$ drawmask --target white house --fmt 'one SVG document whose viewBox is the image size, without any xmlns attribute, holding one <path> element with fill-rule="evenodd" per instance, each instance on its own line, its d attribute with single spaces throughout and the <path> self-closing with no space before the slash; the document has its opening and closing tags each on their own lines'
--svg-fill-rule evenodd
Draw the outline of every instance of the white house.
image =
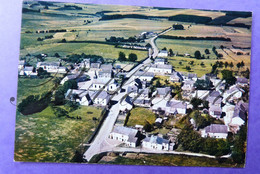
<svg viewBox="0 0 260 174">
<path fill-rule="evenodd" d="M 64 67 L 59 66 L 61 65 L 60 62 L 38 62 L 37 65 L 37 69 L 42 68 L 44 69 L 42 70 L 45 70 L 50 73 L 66 73 L 66 68 Z"/>
<path fill-rule="evenodd" d="M 192 80 L 184 80 L 184 83 L 182 87 L 182 90 L 187 92 L 191 92 L 195 90 L 194 83 L 196 82 Z"/>
<path fill-rule="evenodd" d="M 152 64 L 152 65 L 146 68 L 147 72 L 151 72 L 155 74 L 162 75 L 167 74 L 171 74 L 173 69 L 172 65 L 160 64 Z"/>
<path fill-rule="evenodd" d="M 222 110 L 220 106 L 217 106 L 213 105 L 209 107 L 209 113 L 212 117 L 220 119 L 218 118 L 220 118 L 222 114 Z"/>
<path fill-rule="evenodd" d="M 19 60 L 18 67 L 18 69 L 19 71 L 23 69 L 25 65 L 25 60 Z"/>
<path fill-rule="evenodd" d="M 163 150 L 168 151 L 169 149 L 169 145 L 170 141 L 157 136 L 152 135 L 151 137 L 146 137 L 142 142 L 142 147 L 144 148 L 158 150 Z"/>
<path fill-rule="evenodd" d="M 246 78 L 242 77 L 238 77 L 236 81 L 236 84 L 243 87 L 248 85 L 249 84 L 249 80 Z"/>
<path fill-rule="evenodd" d="M 248 103 L 246 103 L 241 100 L 242 101 L 240 101 L 236 104 L 232 118 L 230 123 L 229 124 L 230 129 L 231 131 L 236 133 L 240 128 L 240 126 L 244 124 L 246 122 L 248 113 Z"/>
<path fill-rule="evenodd" d="M 158 65 L 162 65 L 166 64 L 166 59 L 164 58 L 157 58 L 154 60 L 154 64 Z"/>
<path fill-rule="evenodd" d="M 176 100 L 173 99 L 169 101 L 164 99 L 160 99 L 155 101 L 153 99 L 153 104 L 152 108 L 153 112 L 160 113 L 162 114 L 163 113 L 166 115 L 182 114 L 186 114 L 187 104 L 185 102 Z"/>
<path fill-rule="evenodd" d="M 168 55 L 168 51 L 166 50 L 163 50 L 159 51 L 159 52 L 157 56 L 160 57 L 167 57 Z"/>
<path fill-rule="evenodd" d="M 104 78 L 99 78 L 97 79 L 93 79 L 92 83 L 89 89 L 92 90 L 100 90 L 104 89 L 106 91 L 115 91 L 117 89 L 118 85 L 114 79 Z"/>
<path fill-rule="evenodd" d="M 138 144 L 138 139 L 139 141 L 138 134 L 139 134 L 138 130 L 126 127 L 120 126 L 116 126 L 118 127 L 114 127 L 113 131 L 109 134 L 109 138 L 115 140 L 120 141 L 126 144 L 126 146 L 131 147 L 136 147 Z"/>
<path fill-rule="evenodd" d="M 145 81 L 150 82 L 154 77 L 155 76 L 154 73 L 150 72 L 143 71 L 139 71 L 133 75 L 133 78 L 137 78 L 141 80 L 141 81 Z"/>
<path fill-rule="evenodd" d="M 93 102 L 93 104 L 100 106 L 107 106 L 108 104 L 110 99 L 110 95 L 105 91 L 98 91 L 92 92 L 94 91 L 89 91 L 89 95 L 91 99 Z"/>
<path fill-rule="evenodd" d="M 86 69 L 90 68 L 90 59 L 84 59 L 80 64 L 81 69 L 82 68 L 86 68 Z"/>
<path fill-rule="evenodd" d="M 68 75 L 62 79 L 61 83 L 59 83 L 63 85 L 66 81 L 71 80 L 76 80 L 78 82 L 83 82 L 87 80 L 87 76 L 84 74 L 74 74 L 72 75 Z"/>
<path fill-rule="evenodd" d="M 208 90 L 197 90 L 193 93 L 193 97 L 201 99 L 203 99 L 208 96 L 206 95 L 209 95 L 210 91 Z"/>
<path fill-rule="evenodd" d="M 180 73 L 178 72 L 174 72 L 176 71 L 172 72 L 172 74 L 170 76 L 170 81 L 175 82 L 182 82 L 184 80 Z"/>
<path fill-rule="evenodd" d="M 226 125 L 216 124 L 212 124 L 208 126 L 201 131 L 201 136 L 205 138 L 207 137 L 216 138 L 222 139 L 226 139 L 228 135 L 228 127 Z"/>
<path fill-rule="evenodd" d="M 243 93 L 244 93 L 244 90 L 240 88 L 236 85 L 234 85 L 230 87 L 229 90 L 225 91 L 223 95 L 223 100 L 224 102 L 232 100 L 236 100 L 241 98 Z"/>
<path fill-rule="evenodd" d="M 133 107 L 133 102 L 131 97 L 127 96 L 120 102 L 119 107 L 120 111 L 126 111 L 126 110 L 130 111 Z"/>
</svg>

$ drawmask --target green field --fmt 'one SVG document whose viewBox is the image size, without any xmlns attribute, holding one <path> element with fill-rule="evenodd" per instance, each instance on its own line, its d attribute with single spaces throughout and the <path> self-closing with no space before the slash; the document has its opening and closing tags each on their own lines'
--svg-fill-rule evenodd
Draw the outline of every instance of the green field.
<svg viewBox="0 0 260 174">
<path fill-rule="evenodd" d="M 71 119 L 63 117 L 59 118 L 55 116 L 51 108 L 47 107 L 46 109 L 41 112 L 30 115 L 25 116 L 17 112 L 16 122 L 16 126 L 15 155 L 14 157 L 16 161 L 50 162 L 70 162 L 74 155 L 75 151 L 81 143 L 85 143 L 92 134 L 96 126 L 92 119 L 94 117 L 99 118 L 101 114 L 101 109 L 96 108 L 92 107 L 81 106 L 81 108 L 73 112 L 69 113 L 69 115 L 74 117 L 78 116 L 82 117 L 82 120 Z"/>
<path fill-rule="evenodd" d="M 145 108 L 141 108 L 137 107 L 133 109 L 130 111 L 129 120 L 128 118 L 127 126 L 135 126 L 136 124 L 141 125 L 143 125 L 143 127 L 146 123 L 147 120 L 150 124 L 153 124 L 156 118 L 156 115 L 151 111 Z"/>
</svg>

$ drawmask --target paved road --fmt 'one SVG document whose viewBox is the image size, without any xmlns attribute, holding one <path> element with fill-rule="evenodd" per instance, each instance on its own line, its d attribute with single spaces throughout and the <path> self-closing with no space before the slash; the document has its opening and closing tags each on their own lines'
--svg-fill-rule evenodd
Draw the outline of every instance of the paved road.
<svg viewBox="0 0 260 174">
<path fill-rule="evenodd" d="M 105 151 L 111 151 L 115 146 L 112 144 L 108 144 L 107 139 L 109 135 L 113 128 L 115 122 L 119 113 L 119 107 L 120 103 L 118 101 L 118 103 L 112 106 L 98 133 L 91 145 L 85 153 L 84 152 L 83 158 L 88 161 L 95 155 Z M 127 74 L 128 80 L 126 81 L 124 86 L 128 85 L 133 79 L 133 75 L 137 72 L 138 72 L 140 68 L 151 63 L 151 58 L 150 60 L 151 55 L 149 55 L 144 61 L 133 69 Z M 150 43 L 152 47 L 153 51 L 152 55 L 155 57 L 157 56 L 159 51 L 155 43 L 155 41 L 158 36 L 158 35 L 149 40 Z M 123 98 L 124 94 L 121 93 L 117 94 L 113 97 L 117 100 L 119 100 Z M 163 32 L 159 34 L 163 34 L 171 30 L 171 28 Z"/>
</svg>

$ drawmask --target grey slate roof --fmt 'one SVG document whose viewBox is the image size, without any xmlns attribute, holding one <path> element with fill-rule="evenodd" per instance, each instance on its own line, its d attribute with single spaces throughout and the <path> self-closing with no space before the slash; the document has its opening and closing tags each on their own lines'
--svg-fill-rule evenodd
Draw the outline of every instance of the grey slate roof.
<svg viewBox="0 0 260 174">
<path fill-rule="evenodd" d="M 122 126 L 117 126 L 116 128 L 115 126 L 112 132 L 120 134 L 126 135 L 130 137 L 135 137 L 138 131 L 138 130 Z"/>
<path fill-rule="evenodd" d="M 146 137 L 143 141 L 157 144 L 164 144 L 162 143 L 168 144 L 170 141 L 157 136 L 153 136 L 153 135 L 150 137 Z"/>
<path fill-rule="evenodd" d="M 242 78 L 241 77 L 237 78 L 237 82 L 236 80 L 237 83 L 248 84 L 248 79 L 246 78 Z"/>
<path fill-rule="evenodd" d="M 180 108 L 184 109 L 187 108 L 187 104 L 185 102 L 179 101 L 169 101 L 166 103 L 166 107 L 176 108 Z"/>
<path fill-rule="evenodd" d="M 163 88 L 157 88 L 157 95 L 167 95 L 171 90 L 171 88 L 169 87 L 165 87 Z"/>
<path fill-rule="evenodd" d="M 236 105 L 234 111 L 233 118 L 238 117 L 239 117 L 245 121 L 246 119 L 246 115 L 248 111 L 248 103 L 244 103 L 243 101 L 239 101 Z"/>
<path fill-rule="evenodd" d="M 155 76 L 154 73 L 150 72 L 143 71 L 139 71 L 135 73 L 134 76 L 138 76 L 149 77 L 154 77 Z"/>
<path fill-rule="evenodd" d="M 153 64 L 152 63 L 151 68 L 164 69 L 172 69 L 172 65 L 160 64 Z"/>
<path fill-rule="evenodd" d="M 24 71 L 32 71 L 34 67 L 30 66 L 25 66 L 24 69 Z"/>
<path fill-rule="evenodd" d="M 216 124 L 212 124 L 210 125 L 205 128 L 205 132 L 208 133 L 228 133 L 228 127 L 226 125 Z"/>
</svg>

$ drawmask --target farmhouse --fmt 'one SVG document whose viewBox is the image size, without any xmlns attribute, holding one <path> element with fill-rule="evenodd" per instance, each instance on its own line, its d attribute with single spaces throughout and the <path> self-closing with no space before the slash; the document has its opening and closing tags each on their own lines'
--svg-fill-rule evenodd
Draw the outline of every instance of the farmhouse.
<svg viewBox="0 0 260 174">
<path fill-rule="evenodd" d="M 240 88 L 236 85 L 234 85 L 230 87 L 229 90 L 226 91 L 223 95 L 224 99 L 222 100 L 226 101 L 227 99 L 227 101 L 240 99 L 241 98 L 243 93 L 244 93 L 244 90 Z"/>
<path fill-rule="evenodd" d="M 158 65 L 162 65 L 166 64 L 166 59 L 164 58 L 157 58 L 154 60 L 154 64 Z"/>
<path fill-rule="evenodd" d="M 172 65 L 160 64 L 153 64 L 149 67 L 146 68 L 147 72 L 151 72 L 159 75 L 167 74 L 171 74 L 172 72 Z"/>
<path fill-rule="evenodd" d="M 142 147 L 145 148 L 157 150 L 163 150 L 168 151 L 169 149 L 169 145 L 170 141 L 157 136 L 152 135 L 151 137 L 146 137 L 142 142 Z"/>
<path fill-rule="evenodd" d="M 151 82 L 151 81 L 154 77 L 155 76 L 154 73 L 151 72 L 139 71 L 133 75 L 133 78 L 137 78 L 141 80 L 142 81 L 144 81 Z"/>
<path fill-rule="evenodd" d="M 248 103 L 244 103 L 243 101 L 239 101 L 236 105 L 234 111 L 231 121 L 229 124 L 230 128 L 231 131 L 236 133 L 240 128 L 240 126 L 244 124 L 246 122 L 248 113 Z"/>
<path fill-rule="evenodd" d="M 156 91 L 155 97 L 162 98 L 166 97 L 167 95 L 171 93 L 171 88 L 169 87 L 165 87 L 161 88 L 157 88 Z"/>
<path fill-rule="evenodd" d="M 124 111 L 128 110 L 128 111 L 132 109 L 133 107 L 133 102 L 131 97 L 127 96 L 126 96 L 120 104 L 119 107 L 120 111 Z"/>
<path fill-rule="evenodd" d="M 212 117 L 220 119 L 218 118 L 220 118 L 222 114 L 222 110 L 220 106 L 217 106 L 213 105 L 209 107 L 209 113 Z"/>
<path fill-rule="evenodd" d="M 90 68 L 90 59 L 84 59 L 80 64 L 81 69 L 82 68 L 86 68 L 86 69 Z"/>
<path fill-rule="evenodd" d="M 60 84 L 62 84 L 63 85 L 66 81 L 71 80 L 75 80 L 77 82 L 83 82 L 87 80 L 87 76 L 83 74 L 76 74 L 72 75 L 69 75 L 63 78 Z"/>
<path fill-rule="evenodd" d="M 208 137 L 215 138 L 226 139 L 228 135 L 228 127 L 226 125 L 214 124 L 210 124 L 212 125 L 208 126 L 201 131 L 201 136 L 205 138 Z"/>
<path fill-rule="evenodd" d="M 30 66 L 26 66 L 20 71 L 20 75 L 29 76 L 37 76 L 37 73 L 35 72 L 33 72 L 34 67 Z"/>
<path fill-rule="evenodd" d="M 114 79 L 103 78 L 99 78 L 97 79 L 93 79 L 92 83 L 89 89 L 92 90 L 100 90 L 104 89 L 106 91 L 115 91 L 117 89 L 118 85 Z"/>
<path fill-rule="evenodd" d="M 161 50 L 160 52 L 159 50 L 158 57 L 167 57 L 168 55 L 168 51 L 166 50 Z"/>
<path fill-rule="evenodd" d="M 126 144 L 126 146 L 130 147 L 134 147 L 138 146 L 140 142 L 140 137 L 139 139 L 140 133 L 138 130 L 126 127 L 120 126 L 116 126 L 118 127 L 114 127 L 113 131 L 110 133 L 109 138 L 111 139 L 120 141 Z"/>
<path fill-rule="evenodd" d="M 243 87 L 249 84 L 249 80 L 246 78 L 244 78 L 238 77 L 236 81 L 236 84 Z"/>
<path fill-rule="evenodd" d="M 184 83 L 182 87 L 182 90 L 186 92 L 191 92 L 195 90 L 194 83 L 196 82 L 192 80 L 184 80 Z"/>
<path fill-rule="evenodd" d="M 25 60 L 19 60 L 18 67 L 18 69 L 19 71 L 23 69 L 25 65 Z"/>
<path fill-rule="evenodd" d="M 153 103 L 154 105 L 152 107 L 153 112 L 157 113 L 163 115 L 161 114 L 169 115 L 182 114 L 186 114 L 187 104 L 185 102 L 176 100 L 173 99 L 169 101 L 164 99 L 162 99 L 155 101 L 153 99 Z"/>
<path fill-rule="evenodd" d="M 172 74 L 170 76 L 170 81 L 175 82 L 182 82 L 183 80 L 183 78 L 179 72 L 174 72 L 176 71 L 172 72 Z"/>
<path fill-rule="evenodd" d="M 89 91 L 89 95 L 94 104 L 98 106 L 103 106 L 103 107 L 108 105 L 110 99 L 110 95 L 105 91 L 98 91 L 92 92 L 94 91 Z"/>
<path fill-rule="evenodd" d="M 42 70 L 45 70 L 50 73 L 58 73 L 56 72 L 61 73 L 66 73 L 66 68 L 64 67 L 65 68 L 60 67 L 61 63 L 59 62 L 38 62 L 37 65 L 37 69 L 42 68 L 44 69 Z"/>
</svg>

